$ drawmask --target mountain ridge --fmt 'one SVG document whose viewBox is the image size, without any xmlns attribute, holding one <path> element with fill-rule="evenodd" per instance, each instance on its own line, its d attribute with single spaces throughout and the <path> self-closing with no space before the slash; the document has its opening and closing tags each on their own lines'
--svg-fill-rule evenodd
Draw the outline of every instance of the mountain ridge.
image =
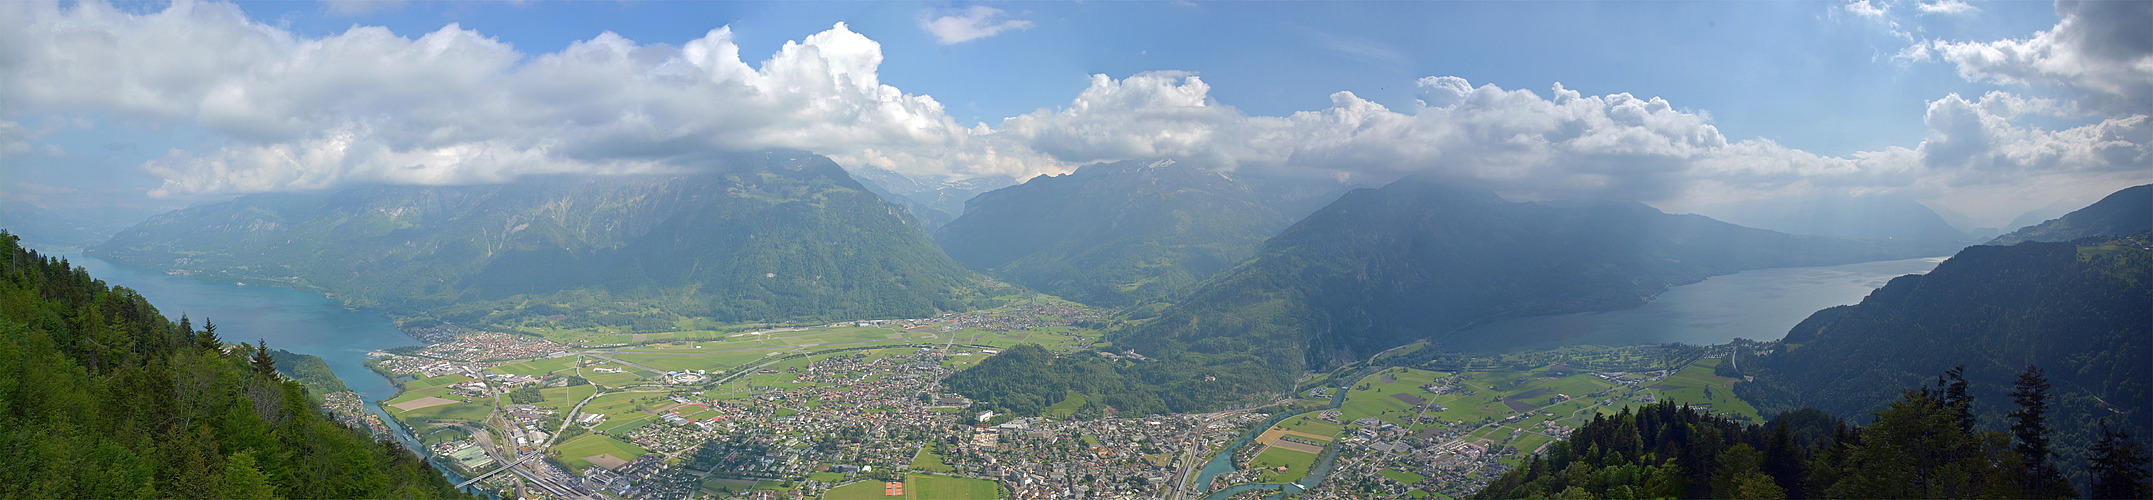
<svg viewBox="0 0 2153 500">
<path fill-rule="evenodd" d="M 799 152 L 775 151 L 740 155 L 702 172 L 668 175 L 531 178 L 508 184 L 439 187 L 371 186 L 324 193 L 264 194 L 167 213 L 121 233 L 92 251 L 109 260 L 179 269 L 205 278 L 243 280 L 326 292 L 353 307 L 377 308 L 401 316 L 502 325 L 541 325 L 531 304 L 585 308 L 579 327 L 661 331 L 677 329 L 684 318 L 706 318 L 723 323 L 917 316 L 970 308 L 983 279 L 944 257 L 905 209 L 881 200 L 827 158 Z"/>
</svg>

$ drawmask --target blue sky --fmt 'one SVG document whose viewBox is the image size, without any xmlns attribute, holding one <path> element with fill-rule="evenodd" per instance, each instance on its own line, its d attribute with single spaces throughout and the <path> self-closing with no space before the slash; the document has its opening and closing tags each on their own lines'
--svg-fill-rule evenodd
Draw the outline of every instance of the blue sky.
<svg viewBox="0 0 2153 500">
<path fill-rule="evenodd" d="M 1213 167 L 1313 171 L 1370 183 L 1422 171 L 1478 183 L 1521 198 L 1599 197 L 1650 202 L 1671 210 L 1726 201 L 1817 193 L 1899 193 L 1995 222 L 2062 200 L 2081 202 L 2151 179 L 2153 62 L 2141 27 L 2153 22 L 2144 2 L 2074 3 L 1864 0 L 1857 2 L 1187 2 L 988 3 L 512 2 L 8 3 L 1 7 L 0 85 L 25 91 L 0 93 L 0 196 L 66 210 L 101 204 L 157 209 L 248 193 L 376 183 L 445 184 L 499 182 L 534 173 L 627 173 L 686 168 L 713 151 L 789 146 L 928 178 L 1036 175 L 1114 159 L 1170 158 Z"/>
</svg>

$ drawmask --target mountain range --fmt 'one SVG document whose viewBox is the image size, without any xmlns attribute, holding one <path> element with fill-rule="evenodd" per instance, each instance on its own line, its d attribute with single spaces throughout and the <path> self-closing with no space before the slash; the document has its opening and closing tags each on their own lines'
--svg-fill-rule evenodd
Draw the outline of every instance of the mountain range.
<svg viewBox="0 0 2153 500">
<path fill-rule="evenodd" d="M 1973 242 L 1972 235 L 1955 227 L 1936 211 L 1908 197 L 1889 195 L 1849 195 L 1817 194 L 1729 203 L 1699 208 L 1698 213 L 1734 224 L 1795 234 L 1870 239 L 1890 239 L 1964 244 Z"/>
<path fill-rule="evenodd" d="M 2153 429 L 2153 370 L 2153 300 L 2153 231 L 2123 236 L 2099 236 L 2072 242 L 2024 242 L 2008 246 L 1970 246 L 1924 275 L 1900 276 L 1856 304 L 1821 310 L 1788 333 L 1781 351 L 1742 365 L 1744 375 L 1754 376 L 1757 383 L 1737 385 L 1738 392 L 1767 412 L 1813 407 L 1834 415 L 1865 418 L 1900 398 L 1901 387 L 1917 386 L 1956 366 L 1962 366 L 1973 396 L 1975 414 L 2001 432 L 2004 413 L 2012 409 L 2010 393 L 2015 377 L 2029 366 L 2042 367 L 2053 387 L 2049 418 L 2063 457 L 2080 457 L 2094 439 L 2095 419 L 2102 419 L 2140 436 Z"/>
<path fill-rule="evenodd" d="M 1546 204 L 1510 202 L 1491 193 L 1411 177 L 1380 188 L 1353 191 L 1268 240 L 1252 260 L 1216 275 L 1171 304 L 1139 307 L 1124 315 L 1127 323 L 1106 336 L 1115 349 L 1132 349 L 1163 361 L 1152 379 L 1169 395 L 1203 394 L 1219 398 L 1286 389 L 1300 374 L 1366 358 L 1382 350 L 1424 338 L 1437 339 L 1475 323 L 1504 318 L 1635 307 L 1672 286 L 1747 269 L 1823 265 L 1941 254 L 1934 245 L 1793 235 L 1733 225 L 1697 215 L 1672 215 L 1635 203 Z M 1213 407 L 1225 399 L 1168 401 L 1176 410 Z M 1212 381 L 1233 388 L 1229 394 L 1195 387 Z M 1186 377 L 1193 372 L 1216 380 Z"/>
<path fill-rule="evenodd" d="M 1169 161 L 1126 161 L 1085 166 L 1070 174 L 1035 177 L 1022 184 L 987 192 L 971 200 L 964 215 L 936 231 L 936 240 L 952 258 L 997 277 L 1067 299 L 1100 306 L 1125 307 L 1141 301 L 1176 296 L 1209 275 L 1248 260 L 1262 242 L 1292 223 L 1297 214 L 1284 213 L 1253 185 L 1231 174 L 1179 165 Z"/>
<path fill-rule="evenodd" d="M 2091 205 L 2036 225 L 2021 228 L 1996 238 L 1987 244 L 2006 245 L 2027 241 L 2061 242 L 2091 237 L 2123 235 L 2153 229 L 2153 183 L 2127 188 L 2114 193 Z"/>
<path fill-rule="evenodd" d="M 402 316 L 463 322 L 654 331 L 681 330 L 683 319 L 698 318 L 723 323 L 925 316 L 977 306 L 985 281 L 942 254 L 905 209 L 882 201 L 827 158 L 795 151 L 741 154 L 692 174 L 531 178 L 507 184 L 445 187 L 374 186 L 330 192 L 251 195 L 160 215 L 114 236 L 91 251 L 108 260 L 169 268 L 207 278 L 319 290 L 356 307 L 380 309 Z"/>
</svg>

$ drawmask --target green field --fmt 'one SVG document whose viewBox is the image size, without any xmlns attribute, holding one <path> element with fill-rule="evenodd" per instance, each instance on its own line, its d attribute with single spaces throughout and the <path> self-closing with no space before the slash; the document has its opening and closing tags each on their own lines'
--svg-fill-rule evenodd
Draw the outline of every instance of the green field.
<svg viewBox="0 0 2153 500">
<path fill-rule="evenodd" d="M 884 496 L 885 488 L 884 482 L 871 480 L 855 482 L 829 490 L 822 496 L 826 500 L 873 500 L 906 498 L 906 496 Z M 906 493 L 910 493 L 909 487 Z"/>
<path fill-rule="evenodd" d="M 1265 450 L 1250 462 L 1253 469 L 1265 469 L 1260 473 L 1258 483 L 1283 483 L 1301 480 L 1319 458 L 1316 454 L 1272 447 Z M 1272 470 L 1280 466 L 1287 467 L 1283 472 Z"/>
<path fill-rule="evenodd" d="M 936 449 L 939 445 L 933 444 L 928 444 L 916 455 L 910 465 L 910 469 L 934 472 L 953 472 L 954 468 L 946 464 Z"/>
<path fill-rule="evenodd" d="M 1392 396 L 1396 394 L 1405 394 L 1427 401 L 1435 400 L 1435 395 L 1419 387 L 1439 379 L 1448 377 L 1447 373 L 1405 368 L 1393 368 L 1380 371 L 1362 378 L 1349 390 L 1346 401 L 1340 408 L 1341 412 L 1340 421 L 1347 422 L 1371 416 L 1402 426 L 1408 425 L 1412 417 L 1419 413 L 1415 406 Z M 1386 377 L 1391 378 L 1389 382 L 1383 381 Z"/>
<path fill-rule="evenodd" d="M 915 473 L 909 474 L 905 485 L 907 497 L 912 499 L 931 500 L 993 500 L 999 497 L 1000 488 L 997 483 L 985 480 Z"/>
<path fill-rule="evenodd" d="M 1311 414 L 1288 418 L 1275 426 L 1286 430 L 1333 437 L 1337 437 L 1343 434 L 1343 426 L 1324 421 L 1316 418 Z"/>
<path fill-rule="evenodd" d="M 491 371 L 506 374 L 520 374 L 538 376 L 574 367 L 578 356 L 563 356 L 556 358 L 537 359 L 494 367 Z"/>
<path fill-rule="evenodd" d="M 579 474 L 593 464 L 582 458 L 603 454 L 609 454 L 624 460 L 631 460 L 646 453 L 642 448 L 609 437 L 598 435 L 585 435 L 566 443 L 557 445 L 552 449 L 562 462 Z"/>
</svg>

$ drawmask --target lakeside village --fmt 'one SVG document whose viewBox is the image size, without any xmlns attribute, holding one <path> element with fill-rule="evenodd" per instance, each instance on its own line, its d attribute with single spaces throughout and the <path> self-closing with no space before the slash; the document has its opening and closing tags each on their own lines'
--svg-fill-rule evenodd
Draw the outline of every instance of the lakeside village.
<svg viewBox="0 0 2153 500">
<path fill-rule="evenodd" d="M 665 344 L 584 350 L 531 336 L 489 332 L 427 332 L 436 343 L 405 353 L 376 353 L 371 367 L 397 378 L 407 393 L 383 405 L 462 477 L 488 476 L 476 486 L 506 497 L 664 499 L 703 498 L 882 498 L 896 490 L 917 498 L 1190 498 L 1238 483 L 1294 484 L 1307 489 L 1295 498 L 1381 498 L 1467 495 L 1598 413 L 1665 398 L 1717 400 L 1730 379 L 1714 376 L 1711 362 L 1649 372 L 1585 372 L 1555 362 L 1522 371 L 1444 372 L 1395 367 L 1359 377 L 1356 385 L 1308 390 L 1304 399 L 1261 410 L 1290 412 L 1275 425 L 1256 429 L 1274 414 L 1255 411 L 1072 420 L 998 416 L 940 388 L 941 379 L 996 352 L 1001 336 L 1025 337 L 1096 316 L 1045 307 L 926 319 L 853 322 L 786 331 L 788 344 L 763 352 Z M 1255 436 L 1230 455 L 1237 470 L 1198 485 L 1196 470 L 1245 434 Z M 827 342 L 855 347 L 810 352 L 811 341 L 854 337 L 868 327 L 892 329 L 887 342 Z M 332 412 L 363 415 L 354 396 L 332 401 Z M 1331 471 L 1316 484 L 1299 484 L 1325 459 Z M 938 342 L 918 342 L 917 332 L 939 332 Z M 515 473 L 491 474 L 503 464 L 521 462 Z M 1347 391 L 1343 404 L 1332 407 L 1333 391 Z M 1086 354 L 1085 343 L 1060 350 Z M 544 460 L 518 460 L 535 452 Z"/>
</svg>

